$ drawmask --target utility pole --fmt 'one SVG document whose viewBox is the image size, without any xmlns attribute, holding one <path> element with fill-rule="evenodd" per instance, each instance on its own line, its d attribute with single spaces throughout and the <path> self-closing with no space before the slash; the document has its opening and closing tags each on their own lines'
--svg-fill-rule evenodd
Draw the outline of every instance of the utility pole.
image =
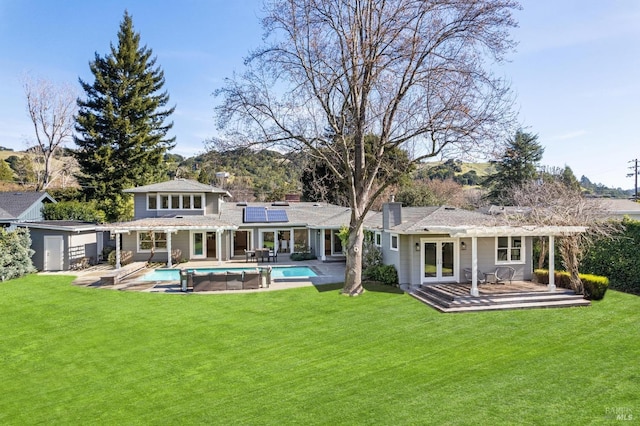
<svg viewBox="0 0 640 426">
<path fill-rule="evenodd" d="M 638 166 L 639 160 L 635 159 L 628 162 L 634 164 L 628 168 L 634 171 L 633 172 L 626 175 L 629 177 L 633 176 L 635 179 L 635 190 L 634 201 L 638 202 L 638 177 L 639 171 Z"/>
</svg>

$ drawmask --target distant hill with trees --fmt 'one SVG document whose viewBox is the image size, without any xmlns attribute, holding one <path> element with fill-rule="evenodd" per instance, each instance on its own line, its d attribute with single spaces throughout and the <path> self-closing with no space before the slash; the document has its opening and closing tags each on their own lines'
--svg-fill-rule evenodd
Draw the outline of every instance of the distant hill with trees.
<svg viewBox="0 0 640 426">
<path fill-rule="evenodd" d="M 268 150 L 233 149 L 233 150 L 212 151 L 192 157 L 184 157 L 177 154 L 168 153 L 163 157 L 167 172 L 166 179 L 183 178 L 198 180 L 202 182 L 224 187 L 232 194 L 235 201 L 267 201 L 282 200 L 285 194 L 292 193 L 303 194 L 303 174 L 309 162 L 308 158 L 302 153 L 285 154 Z M 419 165 L 410 178 L 411 186 L 422 188 L 425 181 L 451 180 L 464 189 L 479 188 L 485 177 L 495 172 L 495 165 L 488 162 L 474 163 L 466 163 L 456 160 L 447 160 L 436 162 L 426 162 Z M 24 151 L 0 150 L 0 160 L 4 160 L 13 174 L 10 179 L 0 179 L 0 190 L 34 190 L 35 184 L 29 181 L 29 177 L 20 177 L 16 170 L 20 170 L 16 161 L 25 157 L 20 164 L 26 168 L 27 158 L 33 163 L 33 156 Z M 578 182 L 587 195 L 598 197 L 625 198 L 631 197 L 634 191 L 607 187 L 601 184 L 591 182 L 585 175 Z M 444 198 L 438 192 L 451 193 L 453 185 L 442 186 L 437 184 L 425 184 L 432 190 L 436 188 L 436 194 L 418 194 L 417 188 L 410 188 L 405 191 L 408 200 L 436 200 L 441 203 Z M 73 165 L 63 181 L 61 177 L 52 184 L 52 188 L 80 188 L 73 176 L 79 169 Z M 73 160 L 68 150 L 55 157 L 55 165 L 62 166 Z M 215 175 L 221 172 L 226 172 L 230 175 L 223 180 Z M 403 189 L 398 187 L 394 191 L 397 195 Z M 21 173 L 31 173 L 24 169 Z"/>
</svg>

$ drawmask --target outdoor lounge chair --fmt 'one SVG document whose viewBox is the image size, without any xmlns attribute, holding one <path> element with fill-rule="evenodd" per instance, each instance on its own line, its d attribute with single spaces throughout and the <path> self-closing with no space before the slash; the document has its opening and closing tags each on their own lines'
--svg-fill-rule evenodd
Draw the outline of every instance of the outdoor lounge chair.
<svg viewBox="0 0 640 426">
<path fill-rule="evenodd" d="M 261 282 L 261 275 L 259 271 L 251 272 L 251 271 L 244 272 L 242 289 L 259 289 Z"/>
<path fill-rule="evenodd" d="M 190 272 L 189 275 L 191 277 L 192 287 L 194 292 L 204 291 L 208 291 L 211 286 L 210 278 L 209 273 Z"/>
<path fill-rule="evenodd" d="M 465 278 L 468 282 L 472 282 L 472 269 L 470 268 L 464 268 L 463 271 Z M 478 274 L 478 283 L 483 285 L 486 281 L 486 275 L 482 272 L 478 270 L 477 272 Z"/>
<path fill-rule="evenodd" d="M 226 274 L 226 290 L 241 290 L 243 287 L 243 276 L 242 272 L 229 272 L 229 270 Z"/>
<path fill-rule="evenodd" d="M 211 285 L 209 291 L 221 291 L 227 289 L 227 275 L 225 271 L 221 273 L 209 273 L 210 277 Z"/>
<path fill-rule="evenodd" d="M 496 284 L 500 283 L 504 283 L 508 280 L 510 285 L 515 274 L 515 269 L 511 267 L 505 266 L 500 266 L 496 268 L 495 275 L 495 280 Z"/>
</svg>

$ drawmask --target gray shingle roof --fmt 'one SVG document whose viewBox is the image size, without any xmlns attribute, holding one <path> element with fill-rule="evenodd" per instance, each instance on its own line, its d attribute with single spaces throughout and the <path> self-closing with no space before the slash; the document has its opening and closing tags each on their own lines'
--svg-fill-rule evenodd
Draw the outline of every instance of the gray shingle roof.
<svg viewBox="0 0 640 426">
<path fill-rule="evenodd" d="M 239 226 L 245 225 L 252 226 L 282 226 L 282 223 L 248 224 L 243 224 L 243 211 L 244 207 L 265 207 L 269 209 L 280 210 L 286 211 L 289 220 L 287 226 L 301 226 L 331 228 L 337 228 L 349 223 L 351 209 L 324 203 L 308 202 L 293 202 L 288 205 L 273 205 L 270 203 L 262 203 L 250 202 L 247 206 L 234 203 L 226 203 L 222 205 L 221 219 Z"/>
<path fill-rule="evenodd" d="M 452 207 L 443 206 L 441 207 L 402 207 L 402 223 L 390 228 L 390 231 L 411 233 L 414 232 L 423 232 L 430 227 L 464 227 L 495 226 L 498 219 L 494 216 L 475 211 L 471 211 Z"/>
<path fill-rule="evenodd" d="M 191 229 L 212 228 L 217 228 L 232 229 L 236 227 L 233 224 L 220 219 L 218 215 L 191 215 L 183 216 L 178 215 L 174 216 L 169 216 L 153 218 L 146 218 L 138 219 L 126 222 L 122 222 L 107 224 L 98 227 L 98 230 L 119 230 L 117 229 L 128 230 L 158 228 Z"/>
<path fill-rule="evenodd" d="M 196 193 L 210 193 L 227 194 L 226 190 L 192 180 L 182 179 L 176 179 L 172 180 L 138 187 L 122 190 L 126 193 L 144 193 L 161 192 Z"/>
<path fill-rule="evenodd" d="M 0 192 L 0 219 L 17 219 L 35 204 L 45 199 L 51 202 L 55 201 L 45 192 Z"/>
</svg>

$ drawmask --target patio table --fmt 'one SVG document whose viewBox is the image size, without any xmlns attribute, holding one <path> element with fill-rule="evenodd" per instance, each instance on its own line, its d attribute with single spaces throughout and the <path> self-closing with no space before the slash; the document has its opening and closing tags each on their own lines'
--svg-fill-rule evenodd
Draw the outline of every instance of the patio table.
<svg viewBox="0 0 640 426">
<path fill-rule="evenodd" d="M 486 283 L 489 284 L 495 284 L 497 283 L 496 276 L 495 272 L 485 272 L 484 275 L 485 275 Z"/>
<path fill-rule="evenodd" d="M 264 262 L 266 258 L 268 262 L 269 256 L 269 249 L 257 249 L 255 250 L 255 254 L 256 260 L 259 256 L 260 260 L 260 261 Z"/>
</svg>

